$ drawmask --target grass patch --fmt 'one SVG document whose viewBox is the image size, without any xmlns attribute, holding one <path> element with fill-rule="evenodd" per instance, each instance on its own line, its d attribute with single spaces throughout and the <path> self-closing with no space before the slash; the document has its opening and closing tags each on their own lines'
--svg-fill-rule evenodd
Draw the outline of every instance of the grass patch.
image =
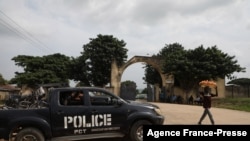
<svg viewBox="0 0 250 141">
<path fill-rule="evenodd" d="M 212 105 L 213 107 L 222 108 L 230 109 L 235 110 L 245 111 L 250 112 L 250 98 L 216 98 L 212 99 Z"/>
</svg>

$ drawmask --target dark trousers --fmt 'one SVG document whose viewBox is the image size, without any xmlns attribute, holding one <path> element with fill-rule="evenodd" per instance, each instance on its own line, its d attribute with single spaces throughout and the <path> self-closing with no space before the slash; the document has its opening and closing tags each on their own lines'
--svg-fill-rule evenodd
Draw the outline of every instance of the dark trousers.
<svg viewBox="0 0 250 141">
<path fill-rule="evenodd" d="M 213 125 L 214 125 L 214 120 L 212 115 L 209 109 L 210 108 L 204 108 L 204 111 L 198 123 L 201 124 L 205 117 L 208 115 L 210 120 Z"/>
</svg>

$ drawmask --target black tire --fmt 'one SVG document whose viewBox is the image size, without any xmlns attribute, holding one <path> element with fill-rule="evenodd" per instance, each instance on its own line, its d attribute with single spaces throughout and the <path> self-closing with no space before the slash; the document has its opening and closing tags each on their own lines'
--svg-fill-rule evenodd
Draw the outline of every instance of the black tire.
<svg viewBox="0 0 250 141">
<path fill-rule="evenodd" d="M 143 141 L 143 125 L 151 125 L 152 123 L 146 120 L 142 120 L 135 122 L 132 126 L 130 132 L 130 137 L 131 141 Z"/>
<path fill-rule="evenodd" d="M 34 128 L 26 128 L 22 130 L 16 135 L 16 140 L 14 141 L 45 141 L 45 139 L 42 133 L 38 129 Z"/>
</svg>

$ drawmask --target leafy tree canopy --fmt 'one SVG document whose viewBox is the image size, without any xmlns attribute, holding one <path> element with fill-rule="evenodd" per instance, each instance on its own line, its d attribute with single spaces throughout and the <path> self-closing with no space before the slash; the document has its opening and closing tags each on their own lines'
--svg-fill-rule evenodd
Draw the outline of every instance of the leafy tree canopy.
<svg viewBox="0 0 250 141">
<path fill-rule="evenodd" d="M 148 88 L 144 88 L 141 92 L 141 94 L 148 94 Z"/>
<path fill-rule="evenodd" d="M 137 87 L 135 82 L 130 80 L 126 80 L 126 81 L 121 82 L 121 85 L 129 86 L 133 86 Z"/>
<path fill-rule="evenodd" d="M 237 62 L 237 60 L 235 60 L 235 56 L 229 56 L 228 54 L 224 53 L 215 46 L 209 47 L 205 49 L 202 45 L 192 50 L 185 50 L 183 46 L 177 42 L 173 44 L 165 45 L 165 47 L 156 55 L 165 61 L 163 61 L 162 69 L 165 73 L 170 75 L 174 75 L 175 81 L 175 85 L 177 84 L 188 94 L 193 88 L 198 87 L 198 83 L 202 80 L 210 79 L 217 80 L 217 78 L 221 78 L 230 77 L 235 72 L 245 72 L 245 68 L 241 67 Z M 147 70 L 146 76 L 150 76 L 149 73 L 155 72 L 151 70 Z"/>
<path fill-rule="evenodd" d="M 176 53 L 176 51 L 172 52 L 168 52 L 173 55 L 165 56 L 165 61 L 163 67 L 164 72 L 168 74 L 173 74 L 178 82 L 180 83 L 181 88 L 183 88 L 186 92 L 187 93 L 191 90 L 196 86 L 197 86 L 199 81 L 206 79 L 211 80 L 209 79 L 217 80 L 217 78 L 221 78 L 224 79 L 225 77 L 229 77 L 235 72 L 245 72 L 245 68 L 240 67 L 240 66 L 235 59 L 235 56 L 229 56 L 228 54 L 224 53 L 215 46 L 209 47 L 205 49 L 202 45 L 192 50 L 181 50 Z M 168 57 L 171 56 L 171 58 Z"/>
<path fill-rule="evenodd" d="M 96 86 L 104 86 L 110 83 L 111 73 L 111 64 L 114 59 L 116 60 L 118 66 L 120 66 L 126 61 L 127 57 L 127 51 L 128 51 L 125 47 L 126 43 L 122 40 L 119 40 L 111 35 L 103 35 L 99 34 L 96 38 L 90 38 L 90 42 L 87 44 L 83 45 L 83 52 L 81 52 L 82 56 L 79 57 L 77 61 L 78 63 L 82 62 L 81 69 L 82 75 L 86 75 L 78 78 L 82 78 L 81 82 L 82 81 L 88 80 L 89 84 Z M 79 80 L 76 76 L 75 78 L 74 76 L 75 80 Z"/>
<path fill-rule="evenodd" d="M 7 80 L 4 79 L 1 73 L 0 75 L 0 85 L 4 85 L 7 84 Z"/>
<path fill-rule="evenodd" d="M 143 80 L 148 83 L 153 85 L 155 84 L 159 84 L 160 87 L 162 87 L 162 81 L 161 77 L 159 73 L 155 68 L 150 65 L 146 65 L 144 66 L 145 70 L 144 71 L 145 77 L 143 77 Z"/>
<path fill-rule="evenodd" d="M 179 58 L 184 57 L 182 56 L 185 50 L 184 51 L 184 47 L 181 47 L 183 46 L 177 43 L 173 43 L 175 44 L 165 45 L 165 47 L 160 50 L 158 54 L 151 56 L 157 58 L 160 60 L 163 60 L 163 61 L 159 61 L 159 63 L 162 63 L 164 64 L 164 61 L 165 60 L 169 60 L 169 66 L 171 62 L 174 68 L 178 66 L 175 66 L 175 60 Z M 162 81 L 159 72 L 154 68 L 150 65 L 146 65 L 145 68 L 145 77 L 143 79 L 148 83 L 153 85 L 155 84 L 159 84 L 160 87 L 162 87 Z M 159 64 L 161 65 L 163 64 Z M 175 82 L 177 82 L 176 80 Z"/>
<path fill-rule="evenodd" d="M 24 72 L 15 72 L 16 77 L 12 79 L 11 78 L 10 83 L 15 83 L 19 85 L 26 84 L 30 86 L 34 86 L 38 84 L 55 83 L 60 83 L 64 82 L 68 83 L 68 75 L 67 71 L 68 66 L 70 63 L 70 58 L 64 55 L 57 53 L 58 54 L 49 55 L 41 57 L 37 56 L 33 56 L 19 55 L 15 57 L 12 58 L 16 65 L 24 68 Z"/>
<path fill-rule="evenodd" d="M 84 55 L 74 58 L 71 59 L 71 63 L 69 65 L 69 69 L 68 67 L 69 73 L 68 71 L 69 75 L 69 78 L 73 80 L 78 81 L 78 86 L 91 86 L 91 85 L 88 79 L 88 75 L 86 61 L 84 60 L 86 60 Z"/>
</svg>

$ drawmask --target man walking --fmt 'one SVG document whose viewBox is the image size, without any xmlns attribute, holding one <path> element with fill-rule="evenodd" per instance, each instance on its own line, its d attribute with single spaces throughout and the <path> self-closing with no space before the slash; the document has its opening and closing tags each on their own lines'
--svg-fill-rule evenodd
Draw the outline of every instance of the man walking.
<svg viewBox="0 0 250 141">
<path fill-rule="evenodd" d="M 214 120 L 212 115 L 210 111 L 211 105 L 211 97 L 219 96 L 218 95 L 217 87 L 215 87 L 216 93 L 216 94 L 211 93 L 211 88 L 209 86 L 205 86 L 204 89 L 204 91 L 200 93 L 203 97 L 203 105 L 204 111 L 198 123 L 200 126 L 202 123 L 202 122 L 207 115 L 208 115 L 212 125 L 214 125 Z"/>
</svg>

